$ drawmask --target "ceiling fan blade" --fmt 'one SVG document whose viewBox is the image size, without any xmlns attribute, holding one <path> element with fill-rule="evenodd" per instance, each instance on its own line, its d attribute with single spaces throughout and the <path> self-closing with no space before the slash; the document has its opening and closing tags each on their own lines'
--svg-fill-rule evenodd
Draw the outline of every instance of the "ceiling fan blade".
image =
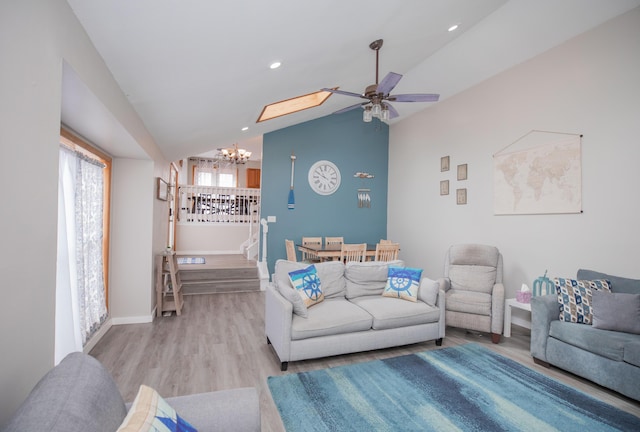
<svg viewBox="0 0 640 432">
<path fill-rule="evenodd" d="M 388 95 L 398 83 L 403 76 L 403 75 L 392 72 L 389 72 L 382 80 L 377 87 L 377 93 L 381 93 L 384 95 Z"/>
<path fill-rule="evenodd" d="M 389 119 L 392 119 L 398 117 L 399 115 L 398 111 L 390 104 L 387 103 L 386 105 L 389 111 Z"/>
<path fill-rule="evenodd" d="M 362 94 L 350 92 L 334 89 L 326 88 L 320 89 L 323 91 L 339 94 L 349 96 L 364 98 Z"/>
<path fill-rule="evenodd" d="M 439 94 L 402 94 L 398 95 L 389 96 L 388 100 L 392 101 L 401 102 L 435 102 L 439 100 Z"/>
<path fill-rule="evenodd" d="M 365 103 L 360 103 L 350 106 L 344 108 L 334 112 L 333 114 L 338 114 L 355 109 L 356 108 L 362 107 L 362 106 L 367 104 L 370 102 L 363 102 Z"/>
</svg>

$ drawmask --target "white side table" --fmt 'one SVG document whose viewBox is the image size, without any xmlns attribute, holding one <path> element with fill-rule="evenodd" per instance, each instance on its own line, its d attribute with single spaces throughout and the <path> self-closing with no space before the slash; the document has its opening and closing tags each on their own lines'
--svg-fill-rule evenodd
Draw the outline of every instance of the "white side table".
<svg viewBox="0 0 640 432">
<path fill-rule="evenodd" d="M 530 329 L 531 327 L 531 321 L 517 316 L 512 317 L 512 308 L 514 308 L 531 312 L 531 307 L 530 303 L 522 303 L 518 302 L 515 298 L 505 299 L 504 324 L 504 337 L 511 337 L 511 325 L 514 324 Z"/>
</svg>

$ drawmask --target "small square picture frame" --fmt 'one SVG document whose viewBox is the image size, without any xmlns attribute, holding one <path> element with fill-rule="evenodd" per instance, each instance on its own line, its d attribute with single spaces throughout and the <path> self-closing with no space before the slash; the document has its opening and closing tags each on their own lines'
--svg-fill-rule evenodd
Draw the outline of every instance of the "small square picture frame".
<svg viewBox="0 0 640 432">
<path fill-rule="evenodd" d="M 440 182 L 440 196 L 449 195 L 449 180 L 443 180 L 441 181 Z"/>
<path fill-rule="evenodd" d="M 445 157 L 441 157 L 440 164 L 441 172 L 444 172 L 449 171 L 450 167 L 450 157 L 448 156 L 443 156 Z"/>
<path fill-rule="evenodd" d="M 156 196 L 158 200 L 167 201 L 168 199 L 168 183 L 161 178 L 159 176 L 157 179 L 157 196 Z"/>
<path fill-rule="evenodd" d="M 457 205 L 466 205 L 467 203 L 467 190 L 466 188 L 456 189 L 456 201 Z"/>
<path fill-rule="evenodd" d="M 463 180 L 467 180 L 468 173 L 468 169 L 467 164 L 461 164 L 457 166 L 457 180 L 459 181 Z"/>
</svg>

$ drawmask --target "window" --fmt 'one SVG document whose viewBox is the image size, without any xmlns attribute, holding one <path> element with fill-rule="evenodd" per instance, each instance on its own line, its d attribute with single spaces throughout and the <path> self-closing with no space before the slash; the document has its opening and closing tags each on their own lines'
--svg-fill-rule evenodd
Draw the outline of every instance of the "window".
<svg viewBox="0 0 640 432">
<path fill-rule="evenodd" d="M 193 184 L 199 186 L 237 187 L 237 168 L 233 165 L 229 165 L 227 161 L 227 167 L 222 162 L 211 159 L 193 159 Z"/>
<path fill-rule="evenodd" d="M 69 352 L 82 350 L 84 346 L 107 318 L 108 290 L 108 245 L 110 174 L 111 159 L 67 130 L 61 129 L 58 189 L 58 241 L 56 295 L 55 352 L 56 364 Z"/>
</svg>

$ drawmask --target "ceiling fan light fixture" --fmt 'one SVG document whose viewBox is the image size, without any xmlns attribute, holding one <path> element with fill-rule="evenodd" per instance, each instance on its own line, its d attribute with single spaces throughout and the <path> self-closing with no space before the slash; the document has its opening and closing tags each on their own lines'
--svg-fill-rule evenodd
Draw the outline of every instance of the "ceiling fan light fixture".
<svg viewBox="0 0 640 432">
<path fill-rule="evenodd" d="M 375 117 L 380 117 L 382 109 L 379 103 L 374 103 L 372 108 L 371 111 L 372 115 Z"/>
<path fill-rule="evenodd" d="M 369 123 L 367 122 L 371 122 L 373 117 L 371 109 L 371 106 L 366 106 L 363 112 L 363 121 Z"/>
<path fill-rule="evenodd" d="M 380 119 L 383 121 L 388 121 L 390 117 L 390 113 L 387 105 L 384 105 L 381 112 Z"/>
</svg>

